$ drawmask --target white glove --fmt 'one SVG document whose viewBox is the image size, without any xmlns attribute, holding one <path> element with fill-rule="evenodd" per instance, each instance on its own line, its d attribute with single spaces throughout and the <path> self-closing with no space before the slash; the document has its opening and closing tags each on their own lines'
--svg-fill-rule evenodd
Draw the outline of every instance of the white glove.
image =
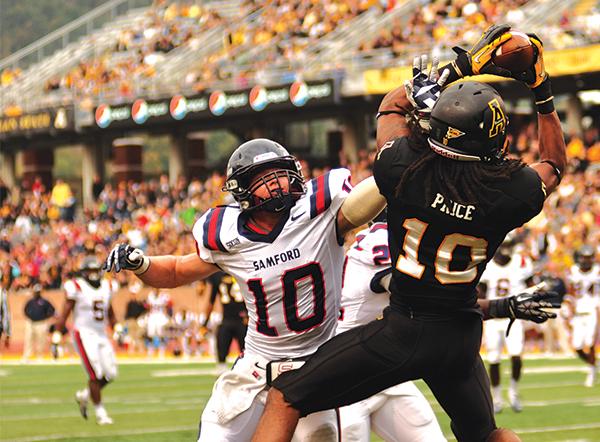
<svg viewBox="0 0 600 442">
<path fill-rule="evenodd" d="M 448 78 L 450 71 L 446 68 L 440 77 L 438 73 L 439 58 L 433 57 L 431 67 L 428 74 L 427 71 L 428 59 L 427 55 L 422 55 L 414 58 L 413 65 L 413 80 L 405 82 L 406 95 L 408 99 L 414 107 L 414 114 L 421 128 L 428 132 L 430 129 L 430 116 L 432 109 L 439 97 L 443 87 Z"/>
<path fill-rule="evenodd" d="M 143 274 L 150 267 L 150 259 L 145 255 L 141 249 L 136 248 L 124 243 L 120 243 L 113 248 L 109 254 L 103 266 L 103 270 L 112 271 L 113 265 L 117 274 L 123 269 L 132 271 L 137 275 Z"/>
</svg>

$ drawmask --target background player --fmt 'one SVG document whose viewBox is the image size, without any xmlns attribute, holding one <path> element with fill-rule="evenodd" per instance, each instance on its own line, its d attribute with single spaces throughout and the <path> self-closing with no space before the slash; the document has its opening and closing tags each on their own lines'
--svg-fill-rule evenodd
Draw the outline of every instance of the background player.
<svg viewBox="0 0 600 442">
<path fill-rule="evenodd" d="M 589 366 L 584 386 L 591 387 L 595 384 L 597 369 L 596 364 L 595 347 L 598 330 L 598 318 L 600 307 L 600 266 L 595 261 L 595 252 L 591 246 L 584 246 L 578 250 L 575 256 L 576 264 L 572 266 L 568 274 L 569 294 L 566 298 L 570 308 L 571 343 L 578 356 Z"/>
<path fill-rule="evenodd" d="M 76 392 L 75 398 L 79 405 L 82 416 L 87 420 L 87 407 L 90 397 L 94 405 L 96 416 L 96 422 L 100 425 L 112 424 L 113 420 L 108 415 L 101 401 L 101 390 L 118 375 L 114 350 L 106 332 L 106 328 L 109 323 L 116 333 L 122 333 L 122 327 L 116 321 L 111 302 L 113 291 L 111 284 L 107 279 L 101 277 L 101 265 L 96 258 L 91 256 L 84 258 L 78 275 L 64 283 L 64 289 L 66 293 L 66 301 L 61 314 L 55 325 L 55 334 L 60 334 L 59 330 L 63 330 L 67 319 L 72 311 L 73 315 L 73 340 L 76 348 L 81 358 L 82 364 L 89 378 L 88 387 Z"/>
<path fill-rule="evenodd" d="M 289 359 L 301 359 L 314 352 L 318 346 L 334 335 L 338 316 L 344 255 L 343 234 L 369 221 L 383 209 L 385 201 L 378 193 L 372 178 L 362 182 L 351 191 L 350 172 L 345 169 L 336 169 L 305 184 L 297 161 L 278 143 L 265 139 L 255 139 L 243 144 L 231 155 L 227 169 L 226 187 L 240 206 L 220 206 L 209 211 L 195 223 L 193 231 L 199 253 L 182 256 L 145 257 L 141 251 L 124 244 L 117 245 L 110 254 L 105 265 L 107 269 L 131 269 L 147 284 L 160 287 L 174 287 L 205 278 L 221 269 L 236 279 L 246 302 L 249 318 L 244 355 L 216 381 L 211 397 L 203 412 L 199 441 L 239 441 L 249 440 L 262 413 L 267 392 L 267 377 L 275 378 L 282 370 L 301 362 L 290 363 Z M 306 417 L 299 425 L 295 436 L 300 440 L 337 440 L 337 417 L 332 409 Z"/>
<path fill-rule="evenodd" d="M 412 382 L 405 382 L 382 391 L 366 399 L 339 409 L 342 432 L 342 442 L 366 442 L 370 440 L 371 429 L 385 441 L 410 442 L 426 442 L 445 441 L 442 431 L 427 400 Z M 387 225 L 384 217 L 380 216 L 376 222 L 356 235 L 356 239 L 347 252 L 344 270 L 340 319 L 336 330 L 338 334 L 355 327 L 366 324 L 381 315 L 383 310 L 389 303 L 389 283 L 391 272 Z"/>
<path fill-rule="evenodd" d="M 170 307 L 171 301 L 169 294 L 165 291 L 159 290 L 152 290 L 148 295 L 146 302 L 148 310 L 146 317 L 146 333 L 148 340 L 148 344 L 147 353 L 150 358 L 157 349 L 159 358 L 164 358 L 165 354 L 166 341 L 164 335 L 165 327 L 169 321 L 166 309 Z"/>
<path fill-rule="evenodd" d="M 502 351 L 505 346 L 511 360 L 511 378 L 508 392 L 509 402 L 515 412 L 523 411 L 518 390 L 518 384 L 521 374 L 524 343 L 524 329 L 522 320 L 516 320 L 511 324 L 510 333 L 506 336 L 509 325 L 509 319 L 492 319 L 485 322 L 484 327 L 484 332 L 493 398 L 494 412 L 501 413 L 503 405 L 500 382 L 500 363 Z M 532 276 L 533 270 L 530 260 L 521 254 L 514 252 L 512 240 L 505 240 L 500 246 L 493 258 L 488 264 L 480 280 L 479 289 L 484 298 L 491 299 L 502 298 L 522 292 L 526 289 L 526 280 Z"/>
<path fill-rule="evenodd" d="M 325 344 L 299 369 L 285 373 L 274 381 L 254 441 L 289 441 L 298 417 L 320 410 L 353 403 L 400 382 L 422 377 L 452 420 L 453 432 L 459 440 L 482 441 L 497 435 L 488 376 L 479 353 L 482 328 L 481 313 L 476 304 L 476 286 L 485 267 L 508 232 L 528 221 L 542 209 L 546 195 L 558 186 L 566 162 L 564 141 L 559 120 L 554 108 L 549 80 L 544 70 L 541 43 L 533 37 L 538 55 L 534 64 L 521 76 L 533 90 L 538 110 L 540 162 L 528 167 L 519 161 L 505 158 L 507 120 L 502 98 L 491 86 L 471 81 L 455 83 L 438 95 L 447 73 L 438 80 L 436 66 L 426 73 L 426 60 L 416 60 L 410 94 L 414 108 L 410 106 L 404 87 L 387 94 L 380 106 L 377 133 L 378 153 L 373 172 L 378 186 L 388 203 L 388 221 L 393 268 L 390 303 L 382 319 L 340 334 Z M 451 68 L 453 77 L 486 73 L 504 73 L 496 70 L 490 56 L 510 37 L 509 26 L 492 26 L 469 52 L 461 51 Z M 532 298 L 525 296 L 488 302 L 490 317 L 506 317 L 506 306 L 514 318 L 522 300 Z M 408 128 L 406 119 L 412 115 L 418 124 Z M 542 321 L 548 318 L 526 313 L 522 316 Z M 417 129 L 428 126 L 426 134 Z"/>
<path fill-rule="evenodd" d="M 241 353 L 244 349 L 245 338 L 248 322 L 248 315 L 240 288 L 235 278 L 222 272 L 218 272 L 210 276 L 208 279 L 207 289 L 210 293 L 206 309 L 204 313 L 205 321 L 202 325 L 203 329 L 207 330 L 211 314 L 218 296 L 219 302 L 222 307 L 222 320 L 217 329 L 216 334 L 217 366 L 217 372 L 220 374 L 227 370 L 226 359 L 232 342 L 235 338 Z"/>
</svg>

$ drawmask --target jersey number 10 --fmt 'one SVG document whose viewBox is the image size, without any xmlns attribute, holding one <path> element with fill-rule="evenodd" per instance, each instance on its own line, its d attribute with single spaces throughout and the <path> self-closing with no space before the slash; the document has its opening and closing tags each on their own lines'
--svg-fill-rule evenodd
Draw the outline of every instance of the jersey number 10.
<svg viewBox="0 0 600 442">
<path fill-rule="evenodd" d="M 325 319 L 325 287 L 322 269 L 318 263 L 314 262 L 284 272 L 281 279 L 283 288 L 283 300 L 285 320 L 288 329 L 295 332 L 303 332 L 320 324 Z M 250 279 L 247 283 L 255 298 L 256 309 L 258 318 L 257 325 L 257 331 L 268 336 L 279 336 L 276 328 L 269 325 L 269 316 L 267 308 L 267 298 L 261 278 Z M 314 312 L 309 316 L 301 319 L 298 315 L 297 302 L 297 282 L 306 278 L 310 278 L 312 283 L 312 289 Z"/>
<path fill-rule="evenodd" d="M 458 233 L 445 235 L 438 248 L 435 259 L 435 279 L 442 284 L 459 284 L 472 282 L 477 276 L 477 265 L 485 260 L 487 256 L 487 240 Z M 400 255 L 396 263 L 396 269 L 405 274 L 417 279 L 421 279 L 425 270 L 425 266 L 419 262 L 419 247 L 428 225 L 428 224 L 416 218 L 412 218 L 404 220 L 403 227 L 407 230 L 402 248 L 404 255 Z M 457 246 L 463 246 L 470 249 L 470 261 L 464 270 L 450 270 L 450 264 L 453 258 L 453 254 Z"/>
</svg>

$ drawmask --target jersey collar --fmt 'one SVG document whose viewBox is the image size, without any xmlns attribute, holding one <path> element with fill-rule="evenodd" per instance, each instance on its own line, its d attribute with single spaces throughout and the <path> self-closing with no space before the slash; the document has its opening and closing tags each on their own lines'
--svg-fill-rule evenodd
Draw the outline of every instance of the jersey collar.
<svg viewBox="0 0 600 442">
<path fill-rule="evenodd" d="M 283 229 L 289 218 L 290 211 L 287 212 L 279 221 L 276 225 L 269 233 L 263 234 L 257 232 L 247 227 L 247 223 L 249 219 L 249 215 L 247 213 L 241 212 L 238 218 L 237 226 L 239 234 L 249 240 L 254 242 L 273 243 Z"/>
</svg>

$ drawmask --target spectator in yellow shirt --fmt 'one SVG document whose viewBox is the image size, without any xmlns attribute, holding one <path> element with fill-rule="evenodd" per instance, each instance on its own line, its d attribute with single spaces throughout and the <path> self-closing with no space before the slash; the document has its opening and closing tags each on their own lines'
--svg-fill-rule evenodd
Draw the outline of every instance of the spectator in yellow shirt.
<svg viewBox="0 0 600 442">
<path fill-rule="evenodd" d="M 65 182 L 61 179 L 57 179 L 51 193 L 51 203 L 59 208 L 60 214 L 60 218 L 67 221 L 73 221 L 74 215 L 75 199 L 68 183 Z"/>
</svg>

